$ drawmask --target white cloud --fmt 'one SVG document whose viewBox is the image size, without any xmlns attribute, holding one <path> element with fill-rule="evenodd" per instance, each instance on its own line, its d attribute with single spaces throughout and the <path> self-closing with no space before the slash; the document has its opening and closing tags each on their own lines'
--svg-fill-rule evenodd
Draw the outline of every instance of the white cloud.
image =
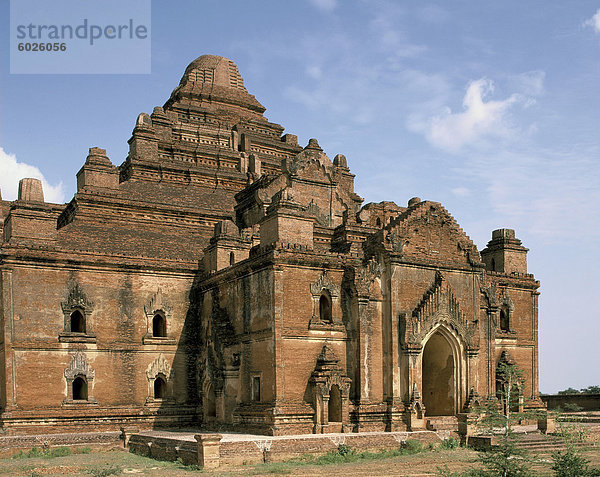
<svg viewBox="0 0 600 477">
<path fill-rule="evenodd" d="M 15 200 L 18 195 L 18 185 L 21 178 L 36 178 L 42 181 L 44 193 L 45 202 L 64 203 L 64 193 L 62 181 L 57 185 L 51 185 L 44 177 L 41 171 L 36 167 L 22 162 L 18 162 L 15 155 L 6 153 L 2 147 L 0 147 L 0 170 L 2 173 L 0 176 L 0 189 L 3 200 Z"/>
<path fill-rule="evenodd" d="M 483 78 L 469 84 L 463 100 L 464 112 L 454 113 L 447 107 L 445 113 L 434 117 L 427 121 L 419 121 L 416 115 L 409 119 L 409 128 L 415 131 L 424 133 L 429 142 L 436 147 L 447 151 L 454 152 L 466 145 L 471 144 L 484 137 L 492 135 L 499 136 L 506 136 L 510 130 L 506 115 L 507 111 L 521 96 L 514 94 L 503 100 L 485 100 L 493 91 L 494 86 L 491 80 Z"/>
<path fill-rule="evenodd" d="M 469 189 L 465 187 L 456 187 L 458 188 L 454 188 L 450 191 L 456 196 L 461 197 L 465 197 L 470 196 L 471 193 Z"/>
<path fill-rule="evenodd" d="M 589 19 L 584 22 L 584 26 L 588 26 L 594 29 L 595 32 L 600 34 L 600 7 L 593 16 Z"/>
<path fill-rule="evenodd" d="M 326 12 L 332 12 L 337 6 L 337 0 L 309 0 L 311 4 L 320 10 Z"/>
</svg>

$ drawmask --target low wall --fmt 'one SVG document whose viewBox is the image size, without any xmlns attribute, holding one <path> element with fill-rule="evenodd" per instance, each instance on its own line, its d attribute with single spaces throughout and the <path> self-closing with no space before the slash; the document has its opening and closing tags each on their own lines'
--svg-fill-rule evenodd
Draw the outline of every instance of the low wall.
<svg viewBox="0 0 600 477">
<path fill-rule="evenodd" d="M 564 409 L 565 404 L 577 405 L 585 411 L 591 411 L 600 410 L 600 394 L 584 394 L 562 395 L 555 394 L 553 395 L 540 395 L 542 401 L 546 404 L 548 409 L 553 410 L 558 409 L 559 407 Z"/>
<path fill-rule="evenodd" d="M 0 458 L 8 457 L 22 451 L 27 451 L 36 447 L 41 449 L 65 446 L 70 447 L 89 447 L 93 449 L 106 448 L 123 447 L 123 442 L 121 439 L 121 432 L 92 432 L 88 433 L 48 434 L 12 436 L 0 436 Z"/>
<path fill-rule="evenodd" d="M 317 456 L 326 454 L 332 451 L 336 451 L 341 444 L 364 451 L 373 451 L 397 449 L 408 439 L 418 440 L 424 444 L 441 442 L 441 438 L 433 431 L 414 432 L 357 433 L 310 436 L 296 436 L 273 438 L 259 436 L 248 440 L 221 440 L 219 452 L 221 466 L 251 464 L 282 461 L 308 454 Z M 173 461 L 179 459 L 186 464 L 198 464 L 197 443 L 189 440 L 172 439 L 138 434 L 131 437 L 129 441 L 129 448 L 131 452 L 156 459 Z"/>
</svg>

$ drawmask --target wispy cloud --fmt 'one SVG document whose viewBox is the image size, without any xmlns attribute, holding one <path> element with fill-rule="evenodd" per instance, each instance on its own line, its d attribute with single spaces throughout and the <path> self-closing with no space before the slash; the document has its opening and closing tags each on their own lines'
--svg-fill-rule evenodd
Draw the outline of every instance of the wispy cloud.
<svg viewBox="0 0 600 477">
<path fill-rule="evenodd" d="M 0 188 L 3 200 L 15 200 L 18 195 L 18 184 L 21 178 L 36 178 L 42 181 L 44 192 L 44 197 L 47 202 L 60 203 L 64 202 L 64 191 L 62 182 L 57 185 L 50 185 L 40 170 L 36 167 L 22 162 L 18 162 L 15 155 L 6 153 L 2 147 L 0 147 L 0 171 L 3 171 L 0 175 Z"/>
<path fill-rule="evenodd" d="M 593 29 L 596 33 L 600 34 L 600 7 L 593 16 L 584 22 L 584 26 L 593 28 Z"/>
<path fill-rule="evenodd" d="M 546 74 L 541 70 L 535 70 L 511 76 L 508 82 L 510 86 L 524 95 L 533 96 L 541 96 L 544 92 L 544 86 Z"/>
<path fill-rule="evenodd" d="M 570 150 L 549 150 L 541 148 L 514 147 L 512 151 L 505 149 L 484 154 L 472 154 L 456 171 L 457 175 L 482 186 L 491 207 L 494 222 L 507 224 L 511 227 L 526 231 L 529 236 L 535 236 L 547 242 L 562 242 L 576 236 L 580 242 L 600 240 L 600 190 L 597 186 L 600 181 L 600 169 L 597 165 L 598 150 L 574 147 Z"/>
<path fill-rule="evenodd" d="M 464 146 L 475 142 L 487 136 L 506 136 L 511 129 L 507 120 L 507 112 L 511 106 L 521 99 L 520 95 L 514 94 L 503 100 L 485 100 L 493 93 L 494 85 L 491 80 L 483 78 L 470 82 L 462 102 L 464 111 L 453 113 L 449 107 L 441 114 L 424 121 L 415 115 L 409 119 L 408 127 L 414 131 L 423 133 L 431 144 L 440 149 L 450 152 L 456 152 Z"/>
<path fill-rule="evenodd" d="M 315 7 L 322 11 L 327 12 L 332 12 L 337 6 L 337 0 L 309 0 L 310 3 Z"/>
</svg>

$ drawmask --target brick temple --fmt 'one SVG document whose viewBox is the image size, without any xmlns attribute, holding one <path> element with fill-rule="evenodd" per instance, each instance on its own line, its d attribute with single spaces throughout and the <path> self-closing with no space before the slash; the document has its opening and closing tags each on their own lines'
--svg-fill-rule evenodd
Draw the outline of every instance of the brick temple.
<svg viewBox="0 0 600 477">
<path fill-rule="evenodd" d="M 414 430 L 454 424 L 457 415 L 497 393 L 496 370 L 500 361 L 515 363 L 524 371 L 526 383 L 518 389 L 518 407 L 538 407 L 538 282 L 527 271 L 527 250 L 511 229 L 494 230 L 486 248 L 480 251 L 440 203 L 412 197 L 404 206 L 389 202 L 363 204 L 345 155 L 328 157 L 314 138 L 303 148 L 294 136 L 264 116 L 265 109 L 247 89 L 235 63 L 225 58 L 205 54 L 191 63 L 164 106 L 138 116 L 124 163 L 116 167 L 102 149 L 93 147 L 77 175 L 77 192 L 68 204 L 47 203 L 39 179 L 22 179 L 17 201 L 0 201 L 0 428 L 6 433 L 112 429 L 131 424 L 144 428 L 172 426 L 244 431 L 272 435 L 307 433 Z"/>
</svg>

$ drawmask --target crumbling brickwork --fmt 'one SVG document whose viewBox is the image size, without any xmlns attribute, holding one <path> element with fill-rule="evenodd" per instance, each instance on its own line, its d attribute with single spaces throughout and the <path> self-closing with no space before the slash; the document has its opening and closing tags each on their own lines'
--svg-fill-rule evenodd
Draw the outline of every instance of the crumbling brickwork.
<svg viewBox="0 0 600 477">
<path fill-rule="evenodd" d="M 490 243 L 481 253 L 441 203 L 413 198 L 404 206 L 388 202 L 362 205 L 346 157 L 338 153 L 331 161 L 314 138 L 302 149 L 295 137 L 264 117 L 265 108 L 247 90 L 233 61 L 208 54 L 192 62 L 164 106 L 138 115 L 124 162 L 116 167 L 101 148 L 92 147 L 77 177 L 77 192 L 68 204 L 47 204 L 39 180 L 22 179 L 17 201 L 0 201 L 0 426 L 9 433 L 66 430 L 109 430 L 131 424 L 142 427 L 181 426 L 243 430 L 272 435 L 364 431 L 400 431 L 439 427 L 484 398 L 495 399 L 497 362 L 505 360 L 519 364 L 528 379 L 520 392 L 521 406 L 539 406 L 537 356 L 537 304 L 539 283 L 527 272 L 526 251 L 511 229 L 494 230 Z"/>
</svg>

